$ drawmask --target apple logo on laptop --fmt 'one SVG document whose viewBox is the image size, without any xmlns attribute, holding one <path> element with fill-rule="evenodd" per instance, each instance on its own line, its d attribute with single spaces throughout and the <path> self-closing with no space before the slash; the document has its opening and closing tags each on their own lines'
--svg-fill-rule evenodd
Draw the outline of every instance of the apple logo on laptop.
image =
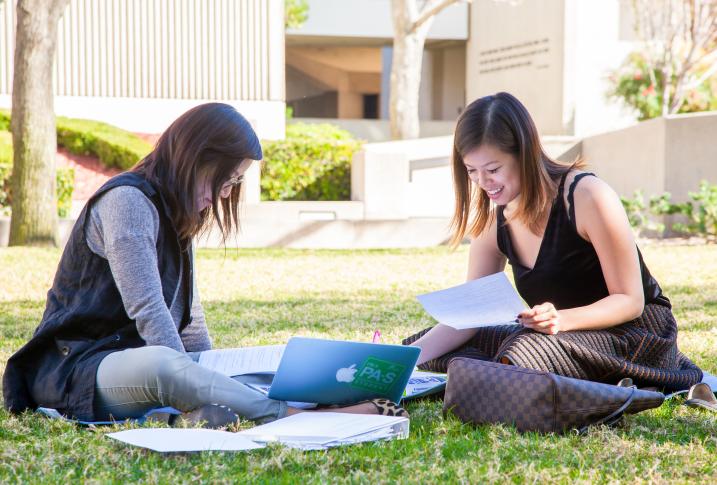
<svg viewBox="0 0 717 485">
<path fill-rule="evenodd" d="M 339 382 L 344 382 L 349 383 L 354 381 L 355 375 L 357 371 L 356 364 L 352 364 L 349 368 L 340 368 L 336 373 L 336 380 Z"/>
</svg>

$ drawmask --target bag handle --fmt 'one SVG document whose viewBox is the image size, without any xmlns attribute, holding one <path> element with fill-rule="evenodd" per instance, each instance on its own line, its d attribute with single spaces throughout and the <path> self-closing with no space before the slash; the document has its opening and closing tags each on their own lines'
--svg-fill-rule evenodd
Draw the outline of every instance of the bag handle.
<svg viewBox="0 0 717 485">
<path fill-rule="evenodd" d="M 613 425 L 622 418 L 625 411 L 630 405 L 634 399 L 637 388 L 636 386 L 631 386 L 631 393 L 623 404 L 616 410 L 607 416 L 602 418 L 594 423 L 589 424 L 582 427 L 577 430 L 577 435 L 582 435 L 586 434 L 589 426 L 603 424 L 609 426 Z"/>
</svg>

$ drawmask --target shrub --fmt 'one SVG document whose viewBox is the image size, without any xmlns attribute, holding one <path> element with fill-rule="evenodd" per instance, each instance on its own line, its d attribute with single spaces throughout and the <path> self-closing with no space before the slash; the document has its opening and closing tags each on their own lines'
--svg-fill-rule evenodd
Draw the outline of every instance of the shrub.
<svg viewBox="0 0 717 485">
<path fill-rule="evenodd" d="M 74 183 L 75 174 L 72 168 L 61 167 L 56 170 L 56 189 L 59 217 L 68 217 L 70 213 Z M 0 159 L 0 215 L 9 215 L 10 207 L 12 202 L 10 189 L 12 169 L 12 154 L 9 162 Z"/>
<path fill-rule="evenodd" d="M 7 215 L 10 207 L 10 190 L 9 186 L 10 184 L 11 164 L 4 163 L 0 162 L 0 215 Z"/>
<path fill-rule="evenodd" d="M 702 236 L 711 239 L 717 238 L 717 185 L 711 185 L 706 181 L 703 180 L 700 184 L 698 192 L 689 192 L 688 195 L 693 200 L 678 204 L 668 204 L 662 208 L 666 214 L 671 214 L 678 213 L 686 216 L 687 222 L 685 223 L 680 222 L 673 224 L 673 230 L 690 235 Z"/>
<path fill-rule="evenodd" d="M 264 142 L 264 166 L 261 180 L 262 200 L 348 200 L 350 196 L 350 168 L 353 155 L 361 146 L 361 142 L 357 140 L 348 132 L 330 124 L 310 124 L 298 123 L 287 126 L 286 139 L 282 140 Z"/>
<path fill-rule="evenodd" d="M 636 190 L 633 195 L 632 199 L 624 197 L 620 198 L 623 206 L 628 217 L 629 222 L 635 233 L 638 235 L 644 230 L 655 231 L 661 234 L 665 229 L 664 224 L 655 222 L 649 218 L 649 212 L 655 213 L 654 208 L 660 201 L 669 201 L 670 194 L 665 194 L 659 197 L 650 197 L 649 206 L 645 204 L 644 197 L 641 190 Z"/>
<path fill-rule="evenodd" d="M 10 114 L 8 111 L 4 110 L 0 110 L 0 131 L 9 131 L 10 129 Z"/>
<path fill-rule="evenodd" d="M 57 129 L 58 145 L 63 146 L 72 153 L 84 155 L 96 155 L 104 166 L 128 170 L 153 149 L 151 145 L 135 135 L 108 124 L 97 121 L 57 117 Z"/>
<path fill-rule="evenodd" d="M 10 132 L 4 131 L 0 131 L 0 164 L 13 164 L 13 158 L 12 137 Z"/>
<path fill-rule="evenodd" d="M 103 165 L 124 170 L 129 169 L 145 156 L 153 149 L 151 145 L 132 133 L 102 122 L 90 120 L 56 117 L 57 143 L 72 153 L 82 155 L 90 155 L 97 156 Z M 0 110 L 0 132 L 10 129 L 10 112 Z"/>
<path fill-rule="evenodd" d="M 69 217 L 72 204 L 72 195 L 74 191 L 75 173 L 73 168 L 57 168 L 56 179 L 56 188 L 58 211 L 58 216 L 64 218 Z"/>
<path fill-rule="evenodd" d="M 687 235 L 701 236 L 711 240 L 717 240 L 717 185 L 712 185 L 703 180 L 700 184 L 698 192 L 688 192 L 691 201 L 680 203 L 671 203 L 671 193 L 665 193 L 659 196 L 651 197 L 649 203 L 649 212 L 655 216 L 676 215 L 683 215 L 687 222 L 675 222 L 671 227 L 673 231 Z M 634 194 L 634 199 L 620 197 L 632 227 L 638 233 L 643 229 L 664 231 L 664 224 L 659 224 L 650 220 L 647 214 L 648 210 L 645 206 L 642 193 L 638 190 Z"/>
</svg>

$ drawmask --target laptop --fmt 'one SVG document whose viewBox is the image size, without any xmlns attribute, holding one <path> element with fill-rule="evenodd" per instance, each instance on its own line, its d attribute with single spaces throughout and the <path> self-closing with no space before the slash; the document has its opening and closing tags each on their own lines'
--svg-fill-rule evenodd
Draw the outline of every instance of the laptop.
<svg viewBox="0 0 717 485">
<path fill-rule="evenodd" d="M 294 337 L 289 340 L 269 390 L 268 397 L 279 400 L 325 404 L 347 404 L 374 398 L 386 398 L 395 402 L 399 402 L 419 356 L 421 348 L 408 346 L 329 340 L 299 337 Z"/>
</svg>

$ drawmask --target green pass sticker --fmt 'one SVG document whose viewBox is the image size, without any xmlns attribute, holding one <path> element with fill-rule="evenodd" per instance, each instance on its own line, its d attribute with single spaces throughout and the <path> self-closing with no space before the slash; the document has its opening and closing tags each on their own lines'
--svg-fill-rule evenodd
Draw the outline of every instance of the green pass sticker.
<svg viewBox="0 0 717 485">
<path fill-rule="evenodd" d="M 350 386 L 380 393 L 384 393 L 388 392 L 396 381 L 402 374 L 405 370 L 405 366 L 391 362 L 369 357 L 363 362 Z"/>
</svg>

